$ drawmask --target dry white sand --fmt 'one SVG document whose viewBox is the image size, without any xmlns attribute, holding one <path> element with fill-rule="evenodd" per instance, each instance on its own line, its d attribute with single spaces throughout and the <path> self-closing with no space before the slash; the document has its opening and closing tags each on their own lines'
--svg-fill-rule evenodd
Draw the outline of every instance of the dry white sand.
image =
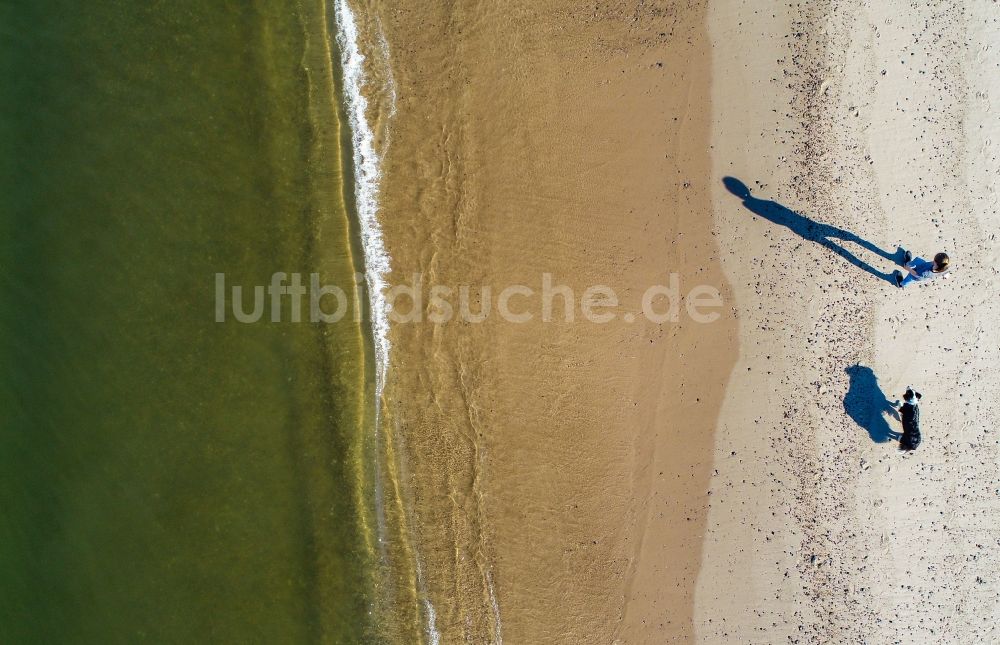
<svg viewBox="0 0 1000 645">
<path fill-rule="evenodd" d="M 703 562 L 696 597 L 695 628 L 699 641 L 715 643 L 1000 643 L 1000 504 L 998 402 L 1000 351 L 997 224 L 1000 127 L 1000 6 L 993 0 L 943 2 L 853 1 L 786 4 L 722 0 L 711 4 L 710 33 L 713 43 L 713 149 L 716 223 L 739 318 L 742 351 L 720 417 Z M 900 290 L 804 236 L 749 211 L 719 180 L 727 175 L 739 178 L 762 200 L 772 200 L 817 222 L 841 227 L 890 252 L 900 244 L 925 258 L 945 249 L 956 264 L 950 279 Z M 899 398 L 908 383 L 922 392 L 923 443 L 913 455 L 898 454 L 895 441 L 880 443 L 879 413 L 868 416 L 859 401 Z M 896 269 L 891 261 L 848 241 L 845 247 L 880 273 Z M 887 427 L 898 432 L 899 423 L 886 415 Z M 848 370 L 857 365 L 854 392 Z"/>
</svg>

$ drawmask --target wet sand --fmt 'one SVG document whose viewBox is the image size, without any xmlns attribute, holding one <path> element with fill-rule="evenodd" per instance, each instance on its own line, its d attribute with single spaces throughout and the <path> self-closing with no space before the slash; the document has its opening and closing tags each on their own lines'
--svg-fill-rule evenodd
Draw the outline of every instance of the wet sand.
<svg viewBox="0 0 1000 645">
<path fill-rule="evenodd" d="M 392 431 L 400 446 L 415 550 L 421 562 L 416 594 L 431 601 L 434 625 L 444 641 L 601 642 L 690 638 L 694 587 L 700 561 L 715 420 L 736 350 L 732 309 L 713 324 L 625 322 L 622 313 L 639 314 L 643 291 L 678 273 L 682 292 L 702 283 L 726 291 L 712 233 L 707 119 L 709 83 L 703 7 L 661 2 L 632 7 L 564 9 L 562 3 L 517 2 L 498 7 L 444 9 L 423 4 L 381 9 L 399 95 L 385 167 L 384 220 L 397 285 L 420 271 L 426 285 L 493 285 L 495 293 L 515 282 L 540 290 L 544 272 L 579 298 L 589 285 L 612 286 L 623 305 L 613 323 L 565 322 L 557 303 L 553 321 L 543 323 L 538 299 L 521 301 L 536 319 L 520 325 L 492 316 L 484 324 L 398 324 L 393 328 Z"/>
</svg>

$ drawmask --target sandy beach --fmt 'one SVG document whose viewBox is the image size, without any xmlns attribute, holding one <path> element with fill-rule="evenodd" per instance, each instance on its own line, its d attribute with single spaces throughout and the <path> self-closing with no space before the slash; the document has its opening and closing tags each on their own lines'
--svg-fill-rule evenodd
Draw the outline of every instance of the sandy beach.
<svg viewBox="0 0 1000 645">
<path fill-rule="evenodd" d="M 54 3 L 5 2 L 0 39 L 5 82 L 0 108 L 4 209 L 0 219 L 0 411 L 0 641 L 15 643 L 226 642 L 546 645 L 1000 644 L 1000 376 L 1000 243 L 1000 5 L 997 0 L 593 0 L 330 0 L 255 3 Z M 909 385 L 921 393 L 918 407 L 898 407 Z M 944 277 L 928 268 L 944 252 L 952 262 Z M 903 452 L 919 418 L 922 443 Z"/>
<path fill-rule="evenodd" d="M 718 424 L 711 506 L 694 617 L 698 641 L 714 643 L 779 642 L 957 643 L 994 641 L 1000 586 L 995 578 L 998 517 L 995 382 L 990 374 L 1000 348 L 994 322 L 997 248 L 991 228 L 996 216 L 997 67 L 1000 25 L 994 3 L 820 3 L 813 7 L 762 11 L 748 3 L 718 2 L 711 5 L 709 23 L 713 44 L 713 165 L 716 224 L 739 317 L 741 348 Z M 759 200 L 771 200 L 813 221 L 845 229 L 892 255 L 899 245 L 925 257 L 947 250 L 959 264 L 949 279 L 900 291 L 883 275 L 897 266 L 853 241 L 842 245 L 869 267 L 863 269 L 815 241 L 815 230 L 782 226 L 758 215 L 722 185 L 723 176 L 740 178 Z M 913 455 L 901 456 L 886 431 L 900 431 L 885 406 L 898 400 L 909 383 L 921 391 L 925 442 Z"/>
<path fill-rule="evenodd" d="M 684 281 L 713 285 L 724 295 L 723 318 L 711 324 L 532 322 L 394 327 L 393 431 L 407 465 L 402 489 L 411 491 L 414 550 L 422 563 L 414 594 L 433 607 L 433 627 L 444 642 L 972 642 L 991 631 L 1000 607 L 995 579 L 997 442 L 990 434 L 996 413 L 989 367 L 1000 352 L 993 324 L 997 250 L 989 226 L 995 207 L 998 24 L 991 2 L 912 6 L 899 3 L 828 2 L 791 6 L 721 0 L 709 3 L 603 3 L 574 10 L 546 1 L 464 9 L 386 4 L 377 11 L 389 41 L 400 102 L 386 164 L 386 231 L 394 260 L 393 285 L 419 272 L 428 284 L 538 285 L 545 272 L 578 293 L 591 284 L 612 284 L 634 309 L 640 292 L 675 271 Z M 925 443 L 915 454 L 897 455 L 891 406 L 910 383 L 924 394 Z M 947 249 L 958 266 L 949 279 L 899 290 L 891 281 L 904 247 L 926 257 Z"/>
</svg>

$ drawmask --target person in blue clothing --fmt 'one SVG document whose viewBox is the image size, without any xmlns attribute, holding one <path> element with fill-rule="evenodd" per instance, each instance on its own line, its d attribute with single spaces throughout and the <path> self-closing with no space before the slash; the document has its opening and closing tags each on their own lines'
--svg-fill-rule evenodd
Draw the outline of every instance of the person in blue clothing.
<svg viewBox="0 0 1000 645">
<path fill-rule="evenodd" d="M 907 271 L 906 275 L 897 270 L 894 274 L 896 286 L 902 288 L 913 282 L 919 282 L 928 281 L 947 274 L 950 267 L 950 259 L 948 255 L 942 252 L 935 255 L 933 261 L 928 261 L 918 257 L 914 258 L 910 252 L 906 251 L 904 257 L 904 267 Z"/>
</svg>

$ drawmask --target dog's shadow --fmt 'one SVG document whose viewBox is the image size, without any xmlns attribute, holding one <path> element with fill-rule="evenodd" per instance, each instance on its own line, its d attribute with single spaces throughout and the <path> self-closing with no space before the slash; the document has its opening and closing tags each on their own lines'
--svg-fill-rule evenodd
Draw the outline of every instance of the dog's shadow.
<svg viewBox="0 0 1000 645">
<path fill-rule="evenodd" d="M 900 439 L 900 434 L 890 428 L 886 415 L 899 419 L 899 415 L 893 403 L 888 400 L 878 383 L 878 379 L 871 368 L 860 365 L 854 365 L 845 369 L 850 379 L 848 391 L 844 398 L 844 408 L 847 415 L 860 427 L 868 432 L 872 442 L 883 443 Z"/>
</svg>

